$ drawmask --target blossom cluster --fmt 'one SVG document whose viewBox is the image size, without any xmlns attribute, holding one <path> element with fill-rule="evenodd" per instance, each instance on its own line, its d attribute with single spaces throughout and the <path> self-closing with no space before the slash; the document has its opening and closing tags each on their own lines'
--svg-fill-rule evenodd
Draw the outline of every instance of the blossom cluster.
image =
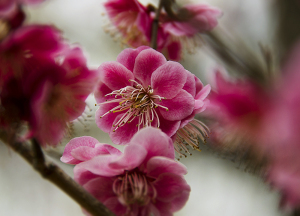
<svg viewBox="0 0 300 216">
<path fill-rule="evenodd" d="M 195 48 L 201 45 L 201 38 L 199 34 L 207 32 L 213 29 L 217 24 L 217 19 L 223 14 L 220 10 L 214 7 L 204 4 L 189 4 L 180 8 L 175 12 L 167 10 L 161 11 L 158 21 L 157 38 L 157 49 L 166 55 L 168 59 L 178 61 L 182 58 L 182 50 L 185 49 L 190 52 L 194 52 Z M 156 22 L 155 17 L 156 16 L 155 11 L 157 10 L 154 6 L 150 5 L 146 7 L 136 0 L 110 0 L 105 3 L 105 8 L 109 18 L 116 29 L 108 28 L 107 31 L 110 31 L 111 35 L 121 38 L 122 43 L 130 46 L 136 48 L 142 45 L 146 45 L 149 46 L 152 38 L 152 30 L 153 22 Z"/>
<path fill-rule="evenodd" d="M 28 126 L 28 130 L 25 135 L 25 138 L 35 137 L 42 145 L 57 145 L 62 138 L 67 127 L 68 122 L 73 120 L 80 116 L 85 108 L 85 99 L 92 92 L 97 81 L 97 72 L 87 68 L 85 58 L 79 47 L 72 47 L 64 41 L 59 30 L 52 26 L 46 25 L 23 25 L 19 20 L 19 13 L 23 13 L 21 9 L 22 1 L 6 1 L 1 4 L 0 23 L 1 27 L 0 50 L 0 123 L 1 127 L 8 131 L 15 127 L 14 134 L 19 126 L 25 122 Z M 23 1 L 27 3 L 36 3 L 39 1 Z"/>
</svg>

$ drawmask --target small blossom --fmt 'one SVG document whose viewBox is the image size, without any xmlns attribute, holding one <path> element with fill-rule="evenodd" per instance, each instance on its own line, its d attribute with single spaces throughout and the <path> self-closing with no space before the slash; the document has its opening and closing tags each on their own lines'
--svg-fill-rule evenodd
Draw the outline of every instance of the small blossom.
<svg viewBox="0 0 300 216">
<path fill-rule="evenodd" d="M 67 145 L 61 160 L 68 163 L 77 164 L 74 169 L 74 178 L 78 182 L 88 191 L 118 216 L 133 215 L 131 216 L 170 215 L 182 208 L 185 204 L 189 196 L 190 188 L 182 176 L 187 173 L 186 167 L 178 162 L 174 161 L 174 152 L 172 142 L 170 138 L 158 129 L 149 127 L 139 131 L 125 148 L 122 154 L 116 149 L 105 144 L 100 144 L 94 138 L 88 137 L 82 137 L 73 139 Z"/>
<path fill-rule="evenodd" d="M 221 17 L 222 13 L 219 9 L 203 4 L 188 4 L 179 9 L 175 17 L 171 17 L 163 13 L 160 18 L 161 22 L 160 29 L 169 35 L 169 36 L 165 45 L 169 58 L 177 61 L 181 59 L 182 53 L 182 49 L 186 50 L 191 53 L 195 52 L 195 48 L 200 46 L 202 41 L 199 35 L 200 33 L 204 33 L 210 31 L 218 25 L 217 19 Z"/>
<path fill-rule="evenodd" d="M 201 112 L 204 105 L 204 100 L 209 91 L 209 86 L 201 92 L 203 86 L 199 79 L 185 69 L 177 62 L 167 61 L 162 54 L 148 47 L 140 47 L 136 49 L 126 49 L 119 54 L 116 62 L 103 63 L 99 68 L 101 81 L 99 86 L 96 91 L 95 95 L 99 108 L 96 113 L 96 123 L 101 130 L 108 133 L 115 144 L 126 144 L 137 131 L 144 127 L 151 126 L 159 128 L 169 136 L 173 136 L 180 127 L 181 122 L 194 117 L 195 113 Z"/>
<path fill-rule="evenodd" d="M 113 24 L 117 29 L 117 31 L 113 31 L 114 28 L 106 28 L 105 30 L 111 33 L 111 35 L 117 39 L 118 37 L 121 38 L 123 44 L 128 44 L 133 47 L 138 47 L 142 45 L 149 45 L 149 40 L 151 33 L 151 21 L 146 8 L 136 0 L 108 0 L 104 5 L 107 12 L 109 18 Z M 121 34 L 121 37 L 118 32 L 118 30 Z"/>
</svg>

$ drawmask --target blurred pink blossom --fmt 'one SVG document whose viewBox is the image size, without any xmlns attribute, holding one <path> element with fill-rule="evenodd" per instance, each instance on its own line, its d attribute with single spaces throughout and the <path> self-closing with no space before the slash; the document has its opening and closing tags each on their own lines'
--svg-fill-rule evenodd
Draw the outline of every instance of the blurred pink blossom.
<svg viewBox="0 0 300 216">
<path fill-rule="evenodd" d="M 105 144 L 98 143 L 94 138 L 88 137 L 75 138 L 68 143 L 61 161 L 73 164 L 77 163 L 74 169 L 74 178 L 87 190 L 111 210 L 118 216 L 129 215 L 135 216 L 164 215 L 171 215 L 182 208 L 188 199 L 190 191 L 190 188 L 182 176 L 187 173 L 186 167 L 178 162 L 174 161 L 174 154 L 173 145 L 171 139 L 158 129 L 148 127 L 135 134 L 128 145 L 124 148 L 124 153 L 121 153 L 116 149 Z"/>
<path fill-rule="evenodd" d="M 92 91 L 97 81 L 97 72 L 88 70 L 82 51 L 78 48 L 69 48 L 62 39 L 60 33 L 55 28 L 48 26 L 31 25 L 19 28 L 7 36 L 0 44 L 0 100 L 1 104 L 0 115 L 0 125 L 8 128 L 12 125 L 25 121 L 29 123 L 29 128 L 28 137 L 36 137 L 42 145 L 57 145 L 64 133 L 68 122 L 80 116 L 85 108 L 85 100 Z"/>
<path fill-rule="evenodd" d="M 151 36 L 151 22 L 150 17 L 146 8 L 136 0 L 108 0 L 104 5 L 107 12 L 108 16 L 112 23 L 122 35 L 121 37 L 122 43 L 128 44 L 133 47 L 138 47 L 142 45 L 149 45 L 149 39 Z M 114 36 L 119 33 L 111 32 Z"/>
<path fill-rule="evenodd" d="M 101 130 L 108 133 L 115 144 L 125 144 L 129 142 L 131 138 L 139 129 L 149 126 L 158 127 L 170 137 L 174 135 L 181 125 L 181 121 L 187 121 L 186 123 L 192 120 L 196 113 L 201 112 L 205 107 L 205 99 L 210 89 L 209 85 L 204 88 L 200 80 L 188 71 L 183 68 L 179 63 L 166 60 L 162 54 L 148 47 L 140 47 L 136 49 L 126 49 L 119 54 L 116 62 L 111 62 L 103 63 L 99 68 L 101 81 L 95 94 L 99 107 L 96 113 L 96 123 Z"/>
</svg>

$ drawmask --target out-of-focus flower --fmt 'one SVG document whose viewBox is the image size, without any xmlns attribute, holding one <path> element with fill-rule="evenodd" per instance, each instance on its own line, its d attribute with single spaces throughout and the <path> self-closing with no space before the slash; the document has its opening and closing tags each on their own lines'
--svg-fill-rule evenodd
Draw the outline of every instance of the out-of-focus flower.
<svg viewBox="0 0 300 216">
<path fill-rule="evenodd" d="M 167 61 L 162 54 L 148 47 L 140 47 L 136 49 L 126 49 L 119 54 L 116 62 L 103 63 L 99 68 L 101 82 L 95 94 L 96 99 L 100 107 L 96 113 L 96 122 L 99 128 L 108 133 L 115 144 L 125 144 L 129 142 L 131 138 L 140 128 L 149 126 L 158 127 L 170 137 L 174 135 L 179 128 L 187 123 L 181 124 L 181 121 L 190 121 L 196 113 L 200 112 L 204 107 L 204 100 L 209 91 L 209 87 L 204 88 L 199 79 L 186 70 L 178 62 Z"/>
<path fill-rule="evenodd" d="M 161 19 L 161 28 L 165 33 L 169 35 L 168 40 L 165 45 L 169 58 L 177 61 L 181 59 L 181 54 L 183 48 L 190 52 L 194 52 L 195 48 L 201 46 L 201 39 L 199 35 L 200 33 L 204 33 L 212 30 L 218 24 L 217 19 L 223 14 L 219 9 L 203 4 L 190 4 L 184 6 L 178 10 L 176 17 L 171 17 L 165 14 L 162 14 Z"/>
<path fill-rule="evenodd" d="M 108 16 L 112 23 L 122 35 L 119 37 L 119 33 L 111 30 L 114 28 L 107 28 L 106 30 L 110 32 L 113 36 L 121 38 L 123 44 L 128 44 L 133 47 L 138 47 L 142 45 L 149 45 L 149 40 L 151 33 L 151 20 L 146 8 L 136 0 L 108 0 L 104 5 L 107 12 Z"/>
<path fill-rule="evenodd" d="M 43 0 L 0 0 L 0 40 L 2 39 L 4 34 L 3 30 L 8 31 L 9 31 L 18 27 L 22 24 L 25 18 L 25 15 L 22 9 L 23 4 L 24 5 L 35 4 L 45 1 Z M 5 29 L 2 28 L 6 27 L 5 28 Z"/>
<path fill-rule="evenodd" d="M 179 61 L 181 58 L 182 49 L 194 50 L 200 43 L 197 34 L 212 30 L 217 24 L 217 20 L 221 15 L 221 11 L 207 5 L 187 5 L 179 10 L 178 16 L 175 17 L 171 17 L 164 12 L 161 13 L 157 33 L 157 50 L 166 54 L 167 58 L 171 60 Z M 152 27 L 155 15 L 154 16 L 153 7 L 146 8 L 136 0 L 109 0 L 104 5 L 108 14 L 108 16 L 114 26 L 115 27 L 107 27 L 106 31 L 110 32 L 112 36 L 117 37 L 122 38 L 122 42 L 136 48 L 142 45 L 150 46 Z M 117 27 L 117 32 L 112 30 Z M 120 37 L 118 32 L 122 33 Z"/>
<path fill-rule="evenodd" d="M 245 136 L 253 141 L 256 141 L 262 129 L 264 118 L 268 112 L 270 104 L 269 97 L 263 88 L 253 82 L 249 80 L 245 80 L 229 81 L 223 78 L 223 77 L 219 71 L 216 74 L 216 91 L 212 92 L 209 98 L 212 114 L 221 124 L 225 125 L 230 130 L 240 133 L 241 136 Z"/>
<path fill-rule="evenodd" d="M 85 106 L 85 100 L 92 91 L 97 81 L 97 76 L 95 71 L 90 71 L 86 66 L 86 60 L 83 56 L 82 51 L 78 48 L 68 48 L 60 36 L 60 33 L 52 27 L 48 26 L 28 26 L 17 29 L 0 43 L 0 53 L 1 57 L 0 62 L 0 100 L 1 104 L 0 117 L 0 122 L 2 126 L 7 127 L 25 121 L 29 123 L 29 131 L 28 136 L 37 138 L 43 146 L 47 144 L 54 145 L 58 144 L 64 133 L 67 122 L 71 121 L 80 116 L 84 110 Z"/>
<path fill-rule="evenodd" d="M 283 77 L 278 82 L 274 92 L 275 92 L 276 96 L 274 99 L 273 108 L 270 112 L 268 119 L 270 123 L 265 126 L 268 132 L 268 136 L 265 140 L 265 145 L 267 149 L 272 155 L 272 160 L 268 167 L 267 180 L 276 189 L 282 193 L 282 198 L 281 203 L 282 207 L 290 209 L 300 209 L 300 160 L 299 156 L 300 146 L 299 140 L 300 140 L 300 89 L 299 85 L 300 75 L 300 44 L 298 43 L 295 47 L 283 69 Z"/>
<path fill-rule="evenodd" d="M 72 141 L 66 146 L 66 150 L 61 160 L 68 163 L 77 164 L 74 169 L 74 178 L 88 191 L 92 194 L 118 216 L 129 215 L 135 216 L 164 215 L 171 215 L 183 207 L 188 199 L 190 191 L 190 188 L 182 176 L 187 173 L 186 167 L 178 162 L 174 161 L 174 152 L 172 142 L 170 138 L 158 129 L 149 127 L 139 131 L 125 148 L 123 155 L 117 150 L 104 144 L 97 144 L 97 140 L 90 137 L 82 137 Z"/>
</svg>

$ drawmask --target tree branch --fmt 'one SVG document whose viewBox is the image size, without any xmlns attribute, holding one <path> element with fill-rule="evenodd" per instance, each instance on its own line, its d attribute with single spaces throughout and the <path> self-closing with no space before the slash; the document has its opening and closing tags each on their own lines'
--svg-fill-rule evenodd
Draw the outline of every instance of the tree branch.
<svg viewBox="0 0 300 216">
<path fill-rule="evenodd" d="M 151 41 L 151 47 L 156 50 L 157 48 L 157 38 L 159 22 L 159 18 L 160 14 L 163 4 L 163 1 L 165 0 L 160 0 L 159 2 L 159 6 L 156 10 L 155 18 L 154 19 L 152 24 Z"/>
<path fill-rule="evenodd" d="M 26 143 L 14 142 L 8 142 L 4 139 L 4 143 L 10 147 L 16 152 L 22 156 L 30 165 L 46 179 L 50 181 L 76 201 L 79 205 L 91 214 L 95 216 L 114 216 L 114 214 L 76 182 L 54 163 L 46 161 L 43 153 L 38 142 L 34 138 L 31 146 Z M 3 136 L 3 132 L 0 132 L 1 138 L 5 138 L 5 136 Z"/>
</svg>

